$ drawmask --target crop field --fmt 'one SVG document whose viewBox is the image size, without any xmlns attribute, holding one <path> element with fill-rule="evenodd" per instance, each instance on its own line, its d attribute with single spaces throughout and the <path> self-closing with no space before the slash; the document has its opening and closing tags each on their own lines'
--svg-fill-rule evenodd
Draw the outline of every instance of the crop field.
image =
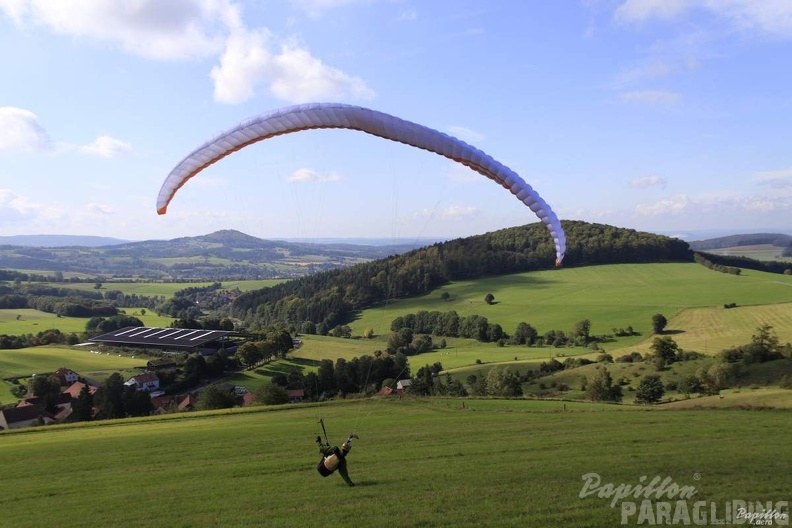
<svg viewBox="0 0 792 528">
<path fill-rule="evenodd" d="M 671 337 L 676 341 L 683 350 L 700 352 L 706 354 L 715 354 L 724 349 L 748 343 L 758 327 L 764 324 L 772 326 L 781 343 L 792 342 L 792 302 L 785 303 L 751 306 L 740 306 L 730 309 L 719 307 L 689 308 L 679 311 L 673 318 L 669 318 L 668 330 L 672 333 Z M 628 348 L 613 349 L 613 353 L 620 355 L 634 350 L 643 354 L 649 351 L 653 337 Z"/>
<path fill-rule="evenodd" d="M 792 464 L 792 449 L 782 440 L 792 434 L 792 422 L 787 411 L 655 411 L 609 412 L 623 406 L 571 404 L 565 413 L 560 402 L 421 400 L 402 399 L 335 402 L 329 404 L 172 415 L 168 417 L 29 429 L 0 433 L 0 507 L 5 525 L 18 527 L 61 526 L 162 526 L 185 527 L 222 526 L 306 526 L 485 527 L 522 526 L 607 527 L 637 524 L 637 513 L 631 514 L 628 506 L 646 501 L 654 516 L 667 501 L 675 508 L 678 498 L 618 499 L 583 492 L 587 474 L 598 474 L 602 483 L 637 485 L 642 477 L 666 479 L 697 493 L 685 502 L 690 516 L 697 501 L 704 501 L 706 516 L 724 517 L 727 502 L 788 501 L 792 474 L 782 469 Z M 361 435 L 348 458 L 350 476 L 358 485 L 349 489 L 336 474 L 322 479 L 314 469 L 319 457 L 314 443 L 320 415 L 325 420 L 332 442 L 341 442 L 351 430 Z"/>
</svg>

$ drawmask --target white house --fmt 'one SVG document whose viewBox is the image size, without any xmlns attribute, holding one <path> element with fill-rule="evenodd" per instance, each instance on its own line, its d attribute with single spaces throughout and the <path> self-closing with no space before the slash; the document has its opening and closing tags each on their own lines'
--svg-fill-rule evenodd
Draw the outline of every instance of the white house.
<svg viewBox="0 0 792 528">
<path fill-rule="evenodd" d="M 69 386 L 78 381 L 79 379 L 79 375 L 73 371 L 69 369 L 65 368 L 60 368 L 54 373 L 61 381 L 61 386 Z"/>
<path fill-rule="evenodd" d="M 124 383 L 124 385 L 133 387 L 137 390 L 151 392 L 159 389 L 159 380 L 155 373 L 146 372 L 146 373 L 134 376 Z"/>
</svg>

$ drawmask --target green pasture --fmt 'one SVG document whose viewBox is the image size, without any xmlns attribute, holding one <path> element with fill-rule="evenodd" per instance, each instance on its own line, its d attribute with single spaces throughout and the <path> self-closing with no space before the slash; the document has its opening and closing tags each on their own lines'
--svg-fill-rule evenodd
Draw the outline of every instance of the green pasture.
<svg viewBox="0 0 792 528">
<path fill-rule="evenodd" d="M 86 324 L 90 318 L 59 317 L 57 315 L 32 309 L 0 309 L 0 334 L 13 335 L 35 334 L 50 329 L 58 329 L 64 334 L 85 332 Z M 160 316 L 150 310 L 146 310 L 146 315 L 141 315 L 140 308 L 123 308 L 124 312 L 141 320 L 146 326 L 157 327 L 168 327 L 174 319 L 164 316 Z"/>
<path fill-rule="evenodd" d="M 115 282 L 111 281 L 103 282 L 99 291 L 117 290 L 127 295 L 135 294 L 148 297 L 159 296 L 171 297 L 177 291 L 192 287 L 202 287 L 211 286 L 212 282 L 179 283 L 167 282 Z M 221 281 L 223 289 L 231 290 L 237 288 L 243 291 L 248 291 L 272 286 L 285 281 L 285 279 L 261 279 L 263 280 Z M 95 283 L 45 283 L 49 286 L 87 291 L 95 291 Z"/>
<path fill-rule="evenodd" d="M 792 390 L 780 388 L 769 388 L 754 386 L 745 388 L 724 390 L 720 395 L 686 399 L 682 398 L 669 403 L 663 404 L 662 408 L 673 409 L 705 409 L 715 408 L 719 409 L 741 407 L 749 408 L 766 407 L 792 409 Z"/>
<path fill-rule="evenodd" d="M 310 369 L 322 359 L 352 358 L 386 349 L 390 323 L 396 316 L 423 310 L 456 311 L 463 315 L 476 313 L 502 325 L 510 333 L 520 321 L 530 322 L 543 332 L 552 328 L 570 330 L 578 320 L 589 318 L 592 323 L 592 334 L 609 333 L 612 327 L 633 326 L 642 335 L 601 343 L 600 348 L 616 357 L 635 351 L 647 354 L 654 338 L 650 327 L 652 314 L 663 313 L 669 320 L 667 331 L 683 349 L 713 355 L 723 349 L 748 342 L 758 326 L 770 323 L 782 343 L 792 340 L 792 277 L 748 270 L 739 276 L 717 273 L 695 264 L 645 264 L 606 266 L 538 272 L 452 284 L 420 298 L 396 302 L 386 307 L 365 310 L 351 326 L 357 335 L 367 328 L 375 329 L 374 339 L 341 339 L 317 336 L 303 336 L 303 348 L 291 352 L 291 357 L 310 362 L 291 365 L 287 369 L 298 367 Z M 446 338 L 447 347 L 409 358 L 413 374 L 421 366 L 438 362 L 458 376 L 487 372 L 493 364 L 509 364 L 521 371 L 536 369 L 542 361 L 580 355 L 594 360 L 600 352 L 580 347 L 571 348 L 504 346 L 465 339 Z M 497 304 L 487 305 L 483 299 L 492 291 Z M 252 376 L 241 384 L 254 386 L 259 377 Z M 451 301 L 443 301 L 440 296 L 444 290 L 450 293 Z M 724 309 L 723 304 L 738 302 L 738 308 Z M 437 345 L 442 338 L 432 337 Z"/>
<path fill-rule="evenodd" d="M 140 366 L 145 366 L 147 360 L 143 358 L 132 358 L 128 356 L 120 356 L 106 352 L 99 354 L 92 353 L 90 347 L 41 346 L 22 349 L 6 350 L 0 350 L 0 380 L 14 377 L 27 378 L 34 374 L 52 373 L 59 368 L 66 367 L 85 377 L 100 383 L 108 376 L 114 372 L 128 373 L 140 373 L 133 367 Z M 13 385 L 6 381 L 0 381 L 0 403 L 6 404 L 14 402 L 18 399 L 11 392 Z"/>
<path fill-rule="evenodd" d="M 711 250 L 706 250 L 706 252 L 720 255 L 731 256 L 738 256 L 751 258 L 756 260 L 769 261 L 775 260 L 787 262 L 792 262 L 792 257 L 781 257 L 784 248 L 773 246 L 770 244 L 761 244 L 763 245 L 740 246 Z"/>
<path fill-rule="evenodd" d="M 717 362 L 714 358 L 701 358 L 703 359 L 672 363 L 662 371 L 657 371 L 651 362 L 601 364 L 597 363 L 557 372 L 526 384 L 524 391 L 533 393 L 540 392 L 540 382 L 555 396 L 570 399 L 584 399 L 586 395 L 582 388 L 583 377 L 590 381 L 597 373 L 597 369 L 603 367 L 607 368 L 615 384 L 622 384 L 624 403 L 632 403 L 642 377 L 648 375 L 659 375 L 665 387 L 670 381 L 678 384 L 685 376 L 695 375 L 699 369 L 707 369 Z M 785 376 L 792 378 L 792 359 L 782 359 L 761 364 L 754 364 L 743 368 L 739 378 L 731 381 L 736 390 L 745 389 L 752 387 L 770 388 L 778 388 L 778 381 Z M 463 381 L 471 373 L 485 376 L 491 366 L 477 369 L 470 367 L 451 371 L 453 376 Z M 675 390 L 666 390 L 663 401 L 686 399 L 685 395 Z M 564 384 L 570 387 L 570 391 L 558 395 L 553 388 L 553 384 Z M 786 390 L 784 404 L 780 407 L 792 408 L 792 390 Z M 516 370 L 524 374 L 527 366 L 514 365 Z"/>
<path fill-rule="evenodd" d="M 476 360 L 480 360 L 482 364 L 505 363 L 521 364 L 525 363 L 536 364 L 554 357 L 562 361 L 564 357 L 585 355 L 590 356 L 595 352 L 587 348 L 565 348 L 511 346 L 499 347 L 494 343 L 483 343 L 470 339 L 446 338 L 447 346 L 443 349 L 438 349 L 409 358 L 413 373 L 426 364 L 441 363 L 445 369 L 452 369 L 476 364 Z M 365 355 L 373 356 L 377 350 L 385 351 L 387 347 L 387 340 L 384 335 L 369 339 L 348 339 L 311 335 L 301 335 L 302 346 L 290 352 L 288 358 L 295 362 L 292 367 L 312 367 L 318 365 L 321 360 L 343 358 L 348 360 Z M 433 337 L 436 345 L 442 338 Z"/>
<path fill-rule="evenodd" d="M 477 401 L 396 399 L 337 402 L 328 404 L 184 414 L 154 418 L 20 430 L 0 433 L 0 507 L 5 525 L 19 527 L 70 526 L 273 527 L 353 526 L 436 527 L 521 527 L 528 526 L 609 527 L 621 525 L 621 506 L 595 494 L 581 497 L 585 474 L 597 473 L 603 483 L 636 485 L 642 476 L 670 478 L 679 486 L 693 486 L 697 494 L 688 502 L 691 511 L 696 500 L 715 504 L 722 516 L 725 501 L 788 501 L 792 475 L 782 469 L 792 464 L 792 451 L 782 440 L 792 434 L 788 411 L 654 411 L 608 412 L 614 406 L 594 405 L 564 409 L 560 402 Z M 341 442 L 351 430 L 360 434 L 347 461 L 356 488 L 347 488 L 336 474 L 322 479 L 315 470 L 318 454 L 314 442 L 323 416 L 332 442 Z M 626 525 L 637 525 L 633 516 Z"/>
<path fill-rule="evenodd" d="M 389 332 L 391 321 L 398 316 L 423 310 L 456 311 L 463 316 L 478 314 L 501 326 L 510 334 L 520 322 L 530 323 L 542 333 L 552 329 L 570 331 L 579 320 L 588 319 L 592 322 L 592 334 L 610 333 L 612 329 L 631 326 L 643 336 L 618 340 L 626 345 L 637 343 L 646 338 L 651 330 L 651 316 L 660 312 L 669 319 L 681 309 L 695 307 L 715 307 L 734 302 L 740 305 L 792 302 L 792 276 L 745 270 L 738 276 L 715 272 L 693 263 L 667 263 L 663 264 L 630 264 L 593 266 L 533 272 L 452 283 L 419 298 L 389 302 L 386 306 L 365 310 L 351 325 L 354 333 L 360 335 L 367 328 L 372 328 L 377 335 Z M 494 295 L 496 304 L 488 305 L 483 301 L 488 292 Z M 445 302 L 440 296 L 447 292 L 451 299 Z"/>
</svg>

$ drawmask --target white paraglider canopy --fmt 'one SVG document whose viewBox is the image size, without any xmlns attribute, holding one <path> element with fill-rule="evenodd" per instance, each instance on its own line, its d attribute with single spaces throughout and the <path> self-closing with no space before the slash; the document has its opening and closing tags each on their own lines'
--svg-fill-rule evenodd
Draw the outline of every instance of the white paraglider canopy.
<svg viewBox="0 0 792 528">
<path fill-rule="evenodd" d="M 249 145 L 275 136 L 313 129 L 329 129 L 334 128 L 356 130 L 435 153 L 460 163 L 496 182 L 507 189 L 534 212 L 550 231 L 556 250 L 556 266 L 560 265 L 564 257 L 566 246 L 565 236 L 558 217 L 541 196 L 516 173 L 480 150 L 458 139 L 433 129 L 381 112 L 361 107 L 337 103 L 316 103 L 287 107 L 254 117 L 243 122 L 200 146 L 179 162 L 166 178 L 160 190 L 156 206 L 159 214 L 165 214 L 169 204 L 180 187 L 208 166 Z"/>
</svg>

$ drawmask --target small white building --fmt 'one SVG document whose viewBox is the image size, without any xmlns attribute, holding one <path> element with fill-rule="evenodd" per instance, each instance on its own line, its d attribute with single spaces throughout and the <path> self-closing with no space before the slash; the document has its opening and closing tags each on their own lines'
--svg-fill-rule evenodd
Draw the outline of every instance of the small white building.
<svg viewBox="0 0 792 528">
<path fill-rule="evenodd" d="M 146 372 L 146 373 L 134 376 L 124 383 L 125 386 L 130 386 L 139 391 L 145 391 L 150 392 L 159 390 L 159 380 L 155 373 Z"/>
<path fill-rule="evenodd" d="M 404 390 L 410 386 L 411 384 L 411 380 L 409 379 L 405 379 L 397 381 L 397 387 L 396 385 L 397 390 Z"/>
<path fill-rule="evenodd" d="M 70 386 L 79 380 L 79 375 L 73 371 L 69 369 L 65 368 L 60 368 L 53 374 L 61 380 L 61 386 Z"/>
</svg>

